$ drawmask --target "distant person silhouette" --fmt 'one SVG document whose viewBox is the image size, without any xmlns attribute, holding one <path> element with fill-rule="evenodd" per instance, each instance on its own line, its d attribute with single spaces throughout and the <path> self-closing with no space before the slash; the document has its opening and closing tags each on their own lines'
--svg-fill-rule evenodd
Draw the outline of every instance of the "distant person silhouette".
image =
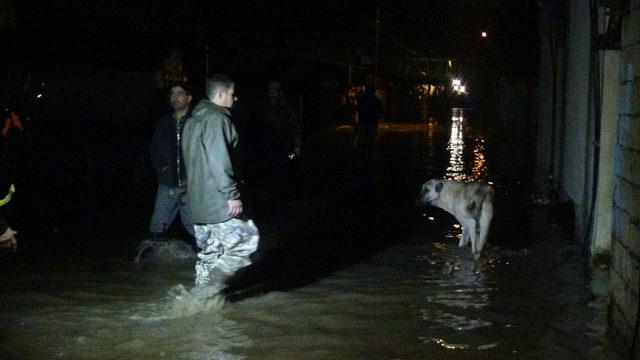
<svg viewBox="0 0 640 360">
<path fill-rule="evenodd" d="M 356 142 L 356 148 L 359 154 L 366 158 L 370 158 L 374 148 L 377 135 L 378 123 L 384 112 L 384 110 L 381 102 L 375 94 L 375 89 L 369 85 L 365 85 L 358 99 L 356 108 L 358 115 Z"/>
</svg>

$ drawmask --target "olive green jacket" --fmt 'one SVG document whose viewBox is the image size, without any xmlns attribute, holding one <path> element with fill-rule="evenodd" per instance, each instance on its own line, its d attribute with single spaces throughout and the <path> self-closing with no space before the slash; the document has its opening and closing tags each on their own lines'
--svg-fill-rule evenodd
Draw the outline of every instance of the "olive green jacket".
<svg viewBox="0 0 640 360">
<path fill-rule="evenodd" d="M 196 224 L 212 224 L 224 222 L 230 219 L 227 201 L 241 198 L 233 165 L 238 141 L 238 136 L 235 128 L 230 119 L 230 113 L 228 109 L 217 105 L 206 99 L 200 101 L 193 111 L 184 128 L 182 146 L 187 175 L 187 191 L 192 221 Z"/>
</svg>

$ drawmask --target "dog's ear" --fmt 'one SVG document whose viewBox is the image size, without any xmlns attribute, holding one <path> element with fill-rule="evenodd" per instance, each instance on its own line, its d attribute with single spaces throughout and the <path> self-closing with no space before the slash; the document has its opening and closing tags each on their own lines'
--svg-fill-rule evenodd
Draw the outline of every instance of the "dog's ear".
<svg viewBox="0 0 640 360">
<path fill-rule="evenodd" d="M 437 184 L 435 188 L 435 191 L 439 193 L 440 192 L 442 191 L 444 185 L 443 182 L 441 182 Z"/>
</svg>

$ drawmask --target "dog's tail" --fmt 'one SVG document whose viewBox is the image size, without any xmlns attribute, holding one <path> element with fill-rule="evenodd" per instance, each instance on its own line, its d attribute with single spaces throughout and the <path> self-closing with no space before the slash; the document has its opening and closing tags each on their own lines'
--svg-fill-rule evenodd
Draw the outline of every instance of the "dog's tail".
<svg viewBox="0 0 640 360">
<path fill-rule="evenodd" d="M 494 194 L 493 189 L 491 189 L 482 205 L 479 221 L 479 233 L 478 242 L 476 248 L 476 254 L 473 255 L 478 258 L 486 242 L 488 234 L 490 228 L 490 224 L 493 216 L 493 206 Z"/>
</svg>

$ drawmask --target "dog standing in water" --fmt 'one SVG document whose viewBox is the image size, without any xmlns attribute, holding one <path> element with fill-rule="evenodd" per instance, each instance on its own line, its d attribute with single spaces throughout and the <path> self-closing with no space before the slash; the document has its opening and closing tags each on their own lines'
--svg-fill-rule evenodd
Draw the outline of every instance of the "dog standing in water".
<svg viewBox="0 0 640 360">
<path fill-rule="evenodd" d="M 442 209 L 453 215 L 462 226 L 462 235 L 459 243 L 459 247 L 467 246 L 470 241 L 474 259 L 478 260 L 486 240 L 493 214 L 493 207 L 494 191 L 490 185 L 483 183 L 466 183 L 452 180 L 432 179 L 422 185 L 421 192 L 416 202 L 419 206 L 423 206 L 428 204 Z"/>
</svg>

